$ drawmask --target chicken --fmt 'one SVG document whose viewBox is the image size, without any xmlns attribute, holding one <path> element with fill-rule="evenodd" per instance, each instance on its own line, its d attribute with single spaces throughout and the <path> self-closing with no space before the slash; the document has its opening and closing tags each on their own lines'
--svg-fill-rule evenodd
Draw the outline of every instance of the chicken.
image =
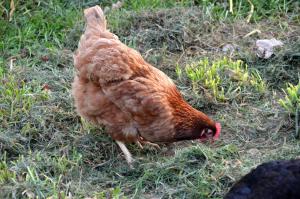
<svg viewBox="0 0 300 199">
<path fill-rule="evenodd" d="M 297 160 L 291 160 L 271 161 L 260 165 L 245 176 L 234 185 L 224 198 L 225 199 L 300 199 L 300 159 Z"/>
<path fill-rule="evenodd" d="M 185 102 L 180 93 L 171 79 L 161 71 L 147 63 L 138 52 L 124 45 L 118 38 L 106 28 L 106 22 L 104 14 L 99 6 L 95 6 L 84 10 L 86 25 L 85 31 L 81 38 L 77 50 L 74 55 L 74 64 L 76 69 L 76 73 L 72 87 L 72 93 L 74 98 L 76 110 L 80 116 L 98 125 L 104 125 L 107 131 L 120 147 L 123 152 L 129 165 L 133 160 L 130 153 L 124 143 L 136 143 L 142 148 L 143 144 L 158 146 L 158 143 L 164 143 L 195 139 L 208 140 L 217 139 L 221 130 L 221 125 L 213 120 L 203 113 L 195 109 Z"/>
</svg>

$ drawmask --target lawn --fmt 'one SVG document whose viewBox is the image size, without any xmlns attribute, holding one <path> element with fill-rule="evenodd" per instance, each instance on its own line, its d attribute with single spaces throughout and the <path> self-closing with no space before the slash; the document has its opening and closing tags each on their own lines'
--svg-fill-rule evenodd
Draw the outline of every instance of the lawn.
<svg viewBox="0 0 300 199">
<path fill-rule="evenodd" d="M 112 10 L 112 4 L 117 1 L 106 0 L 102 1 L 56 0 L 43 1 L 33 0 L 0 1 L 0 115 L 0 198 L 173 198 L 222 198 L 235 181 L 259 164 L 268 160 L 296 158 L 300 156 L 300 143 L 297 138 L 300 100 L 299 84 L 300 60 L 300 3 L 296 0 L 250 0 L 225 1 L 217 0 L 126 0 L 120 8 Z M 83 9 L 98 4 L 105 10 L 109 29 L 119 36 L 120 40 L 129 46 L 138 50 L 147 61 L 163 71 L 173 79 L 186 100 L 196 108 L 203 111 L 222 124 L 222 132 L 219 140 L 212 144 L 195 141 L 187 141 L 162 146 L 161 151 L 150 148 L 140 149 L 135 145 L 128 146 L 136 161 L 134 170 L 128 167 L 120 150 L 116 144 L 105 132 L 105 128 L 93 126 L 76 114 L 70 90 L 74 72 L 72 56 L 84 28 Z M 283 47 L 276 48 L 273 56 L 268 59 L 258 58 L 255 51 L 255 40 L 276 38 L 284 43 Z M 230 45 L 230 49 L 223 47 Z"/>
</svg>

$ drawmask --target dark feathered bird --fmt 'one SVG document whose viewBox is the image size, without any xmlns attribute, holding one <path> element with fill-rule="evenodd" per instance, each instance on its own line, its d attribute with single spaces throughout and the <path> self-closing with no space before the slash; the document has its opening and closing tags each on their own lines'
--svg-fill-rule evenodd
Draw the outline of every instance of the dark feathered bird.
<svg viewBox="0 0 300 199">
<path fill-rule="evenodd" d="M 240 179 L 230 190 L 224 198 L 225 199 L 300 199 L 300 159 L 296 160 L 289 160 L 273 161 L 261 164 L 255 169 Z"/>
</svg>

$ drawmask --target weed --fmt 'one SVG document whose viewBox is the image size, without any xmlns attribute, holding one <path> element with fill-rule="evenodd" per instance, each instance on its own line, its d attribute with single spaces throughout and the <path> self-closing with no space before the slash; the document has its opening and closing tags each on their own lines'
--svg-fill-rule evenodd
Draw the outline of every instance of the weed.
<svg viewBox="0 0 300 199">
<path fill-rule="evenodd" d="M 175 70 L 176 74 L 180 81 L 182 78 L 182 74 L 183 76 L 182 72 L 183 74 L 181 67 L 180 68 L 179 64 L 176 64 Z"/>
<path fill-rule="evenodd" d="M 258 0 L 245 1 L 241 0 L 224 2 L 205 0 L 184 0 L 178 1 L 168 0 L 164 1 L 154 0 L 144 0 L 140 1 L 136 0 L 130 0 L 125 2 L 124 8 L 132 10 L 137 11 L 149 9 L 166 8 L 185 6 L 191 6 L 196 5 L 202 7 L 205 13 L 213 18 L 220 20 L 221 19 L 244 19 L 256 21 L 260 20 L 266 17 L 275 17 L 279 14 L 283 15 L 294 11 L 293 7 L 298 5 L 295 0 L 290 1 L 282 0 L 267 0 L 263 2 Z"/>
<path fill-rule="evenodd" d="M 189 198 L 216 198 L 220 197 L 220 192 L 222 192 L 222 187 L 230 181 L 228 174 L 224 169 L 224 163 L 221 158 L 226 156 L 229 159 L 237 157 L 237 148 L 232 145 L 228 145 L 215 150 L 213 150 L 203 146 L 197 146 L 189 147 L 185 149 L 177 151 L 177 152 L 173 158 L 169 158 L 164 161 L 145 165 L 143 169 L 143 174 L 136 183 L 136 194 L 140 194 L 141 191 L 150 191 L 154 189 L 161 197 L 182 198 L 182 197 Z M 173 190 L 169 190 L 169 187 L 179 186 L 180 188 Z M 185 185 L 181 186 L 177 183 L 185 182 Z M 216 191 L 213 194 L 212 190 Z"/>
<path fill-rule="evenodd" d="M 0 52 L 6 54 L 10 52 L 16 54 L 22 49 L 26 48 L 33 52 L 37 50 L 48 48 L 62 48 L 67 32 L 74 24 L 77 21 L 76 18 L 80 17 L 79 11 L 72 7 L 68 9 L 64 9 L 65 3 L 58 1 L 41 2 L 37 3 L 33 1 L 21 2 L 20 1 L 16 3 L 16 10 L 13 16 L 13 20 L 10 22 L 7 20 L 0 20 L 0 29 L 2 33 L 0 36 Z"/>
<path fill-rule="evenodd" d="M 240 60 L 234 61 L 225 57 L 223 59 L 217 60 L 210 63 L 208 58 L 203 59 L 198 62 L 190 64 L 185 67 L 185 71 L 188 78 L 192 83 L 193 88 L 196 93 L 199 88 L 201 83 L 206 89 L 210 89 L 214 97 L 218 100 L 222 101 L 226 101 L 234 98 L 241 93 L 250 88 L 254 88 L 257 92 L 262 93 L 266 90 L 266 86 L 264 82 L 257 71 L 253 72 L 249 72 L 246 65 Z"/>
<path fill-rule="evenodd" d="M 297 6 L 296 1 L 274 0 L 268 0 L 264 1 L 254 0 L 248 1 L 239 0 L 229 3 L 221 3 L 217 1 L 197 1 L 198 4 L 203 5 L 206 10 L 212 17 L 220 20 L 229 19 L 245 19 L 249 22 L 250 21 L 258 21 L 264 18 L 268 17 L 272 18 L 274 17 L 278 17 L 278 15 L 285 15 L 289 12 L 295 11 L 292 6 Z"/>
<path fill-rule="evenodd" d="M 11 123 L 9 122 L 17 123 L 21 121 L 21 117 L 25 114 L 25 115 L 29 115 L 29 111 L 33 106 L 36 101 L 45 100 L 48 98 L 47 93 L 43 91 L 41 86 L 39 86 L 34 82 L 35 86 L 29 86 L 26 82 L 17 80 L 13 75 L 9 74 L 3 74 L 1 79 L 2 83 L 0 86 L 0 103 L 5 106 L 1 108 L 0 115 L 1 120 L 4 122 Z"/>
<path fill-rule="evenodd" d="M 10 181 L 15 179 L 16 177 L 16 176 L 15 172 L 14 172 L 10 170 L 8 164 L 7 166 L 6 154 L 3 154 L 2 158 L 1 156 L 0 165 L 0 186 L 4 185 Z"/>
<path fill-rule="evenodd" d="M 111 31 L 115 34 L 120 36 L 120 35 L 124 36 L 130 34 L 128 31 L 131 25 L 132 17 L 131 13 L 129 11 L 125 10 L 116 10 L 111 12 L 110 12 L 107 17 L 108 22 L 108 26 Z"/>
<path fill-rule="evenodd" d="M 284 99 L 280 99 L 279 102 L 280 105 L 289 113 L 293 115 L 295 115 L 296 111 L 299 107 L 300 103 L 300 83 L 296 85 L 295 85 L 288 83 L 288 85 L 286 89 L 284 91 L 285 95 Z"/>
<path fill-rule="evenodd" d="M 181 1 L 167 0 L 163 1 L 157 0 L 131 0 L 129 1 L 125 1 L 125 6 L 126 8 L 131 10 L 138 11 L 148 9 L 155 9 L 168 8 L 177 6 L 192 5 L 193 3 L 193 1 L 189 0 L 179 0 Z"/>
</svg>

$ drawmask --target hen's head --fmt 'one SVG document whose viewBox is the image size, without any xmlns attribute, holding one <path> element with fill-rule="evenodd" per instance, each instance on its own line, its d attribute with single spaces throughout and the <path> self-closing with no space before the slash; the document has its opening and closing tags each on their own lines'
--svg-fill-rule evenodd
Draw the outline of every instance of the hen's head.
<svg viewBox="0 0 300 199">
<path fill-rule="evenodd" d="M 212 142 L 218 139 L 220 135 L 221 131 L 221 124 L 213 121 L 213 120 L 203 114 L 202 117 L 199 117 L 194 119 L 188 118 L 185 119 L 187 120 L 181 120 L 176 126 L 176 132 L 174 136 L 175 140 L 179 141 L 184 140 L 198 140 L 201 142 L 212 141 Z"/>
<path fill-rule="evenodd" d="M 218 139 L 220 135 L 221 131 L 221 124 L 216 122 L 214 126 L 213 127 L 209 127 L 202 129 L 201 133 L 200 134 L 199 140 L 202 142 L 204 141 L 211 140 L 213 141 Z"/>
<path fill-rule="evenodd" d="M 174 135 L 173 140 L 177 141 L 186 140 L 198 140 L 202 142 L 211 140 L 212 141 L 216 140 L 219 138 L 221 131 L 221 124 L 215 121 L 207 115 L 200 111 L 195 109 L 183 100 L 174 100 L 172 97 L 173 101 L 171 101 L 174 108 L 173 114 L 175 125 L 175 131 Z"/>
</svg>

